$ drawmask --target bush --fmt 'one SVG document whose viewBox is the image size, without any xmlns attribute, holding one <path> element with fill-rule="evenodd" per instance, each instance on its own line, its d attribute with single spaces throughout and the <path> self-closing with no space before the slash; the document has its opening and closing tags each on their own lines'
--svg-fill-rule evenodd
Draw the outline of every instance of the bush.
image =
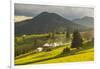
<svg viewBox="0 0 100 69">
<path fill-rule="evenodd" d="M 48 52 L 52 50 L 53 49 L 49 48 L 46 50 Z"/>
<path fill-rule="evenodd" d="M 70 48 L 64 48 L 63 51 L 63 53 L 67 53 L 70 52 Z"/>
</svg>

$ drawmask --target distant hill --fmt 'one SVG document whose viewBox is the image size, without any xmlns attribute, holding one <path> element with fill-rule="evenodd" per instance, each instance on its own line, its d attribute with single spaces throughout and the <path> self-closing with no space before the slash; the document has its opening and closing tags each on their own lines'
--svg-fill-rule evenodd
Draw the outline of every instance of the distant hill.
<svg viewBox="0 0 100 69">
<path fill-rule="evenodd" d="M 15 24 L 15 34 L 25 34 L 40 33 L 46 33 L 54 31 L 63 32 L 61 31 L 66 31 L 66 29 L 70 30 L 70 32 L 71 32 L 76 29 L 80 30 L 81 31 L 85 29 L 87 29 L 87 27 L 83 26 L 82 26 L 71 21 L 67 19 L 66 19 L 59 15 L 55 13 L 41 12 L 43 13 L 41 13 L 35 17 L 31 19 L 26 20 L 16 23 Z"/>
<path fill-rule="evenodd" d="M 94 27 L 94 18 L 92 17 L 85 16 L 85 17 L 78 19 L 74 19 L 73 22 L 74 22 L 81 25 L 92 28 Z"/>
</svg>

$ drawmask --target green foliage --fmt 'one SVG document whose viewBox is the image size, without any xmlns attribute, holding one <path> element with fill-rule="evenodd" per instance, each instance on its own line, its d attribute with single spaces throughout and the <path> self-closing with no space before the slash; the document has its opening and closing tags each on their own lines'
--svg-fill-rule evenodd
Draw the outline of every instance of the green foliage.
<svg viewBox="0 0 100 69">
<path fill-rule="evenodd" d="M 45 34 L 42 34 L 38 35 L 26 35 L 23 39 L 23 36 L 17 37 L 15 39 L 15 57 L 26 53 L 30 52 L 34 50 L 38 47 L 42 46 L 48 39 L 47 36 L 49 35 Z"/>
<path fill-rule="evenodd" d="M 66 32 L 66 38 L 70 38 L 70 33 L 68 32 Z"/>
<path fill-rule="evenodd" d="M 83 44 L 83 46 L 82 50 L 76 50 L 75 48 L 75 50 L 71 48 L 69 54 L 68 52 L 65 56 L 64 53 L 61 52 L 67 47 L 65 46 L 68 46 L 69 48 L 70 44 L 68 45 L 62 46 L 59 47 L 51 50 L 51 51 L 47 52 L 43 52 L 35 53 L 34 55 L 34 53 L 27 55 L 23 57 L 21 57 L 15 60 L 15 64 L 17 65 L 32 64 L 47 63 L 57 63 L 61 62 L 59 63 L 64 62 L 72 62 L 76 61 L 74 62 L 78 61 L 76 62 L 81 61 L 91 61 L 89 60 L 93 61 L 94 59 L 94 53 L 93 44 L 90 44 L 93 42 L 89 41 L 91 42 L 87 42 Z"/>
<path fill-rule="evenodd" d="M 66 34 L 66 39 L 69 38 L 70 38 L 70 30 L 68 28 Z"/>
<path fill-rule="evenodd" d="M 78 48 L 82 47 L 82 43 L 83 41 L 81 36 L 79 32 L 78 31 L 74 31 L 73 34 L 73 38 L 71 46 L 71 48 L 75 48 L 80 49 Z"/>
<path fill-rule="evenodd" d="M 29 35 L 25 36 L 24 42 L 22 36 L 18 37 L 16 37 L 15 42 L 15 64 L 19 64 L 18 65 L 22 64 L 26 64 L 41 63 L 48 63 L 61 62 L 65 62 L 80 61 L 91 60 L 95 59 L 93 57 L 93 51 L 94 39 L 90 38 L 93 40 L 84 40 L 84 42 L 82 42 L 82 37 L 80 36 L 84 34 L 82 32 L 81 34 L 77 31 L 76 30 L 73 34 L 73 38 L 72 42 L 73 42 L 77 43 L 76 46 L 72 47 L 72 45 L 70 41 L 72 37 L 70 38 L 68 39 L 70 40 L 67 39 L 68 42 L 64 43 L 66 44 L 58 47 L 52 48 L 48 48 L 44 51 L 40 52 L 36 52 L 36 48 L 38 47 L 42 47 L 45 43 L 53 43 L 54 41 L 57 42 L 55 41 L 59 42 L 63 41 L 63 39 L 65 36 L 65 34 L 57 34 L 54 32 L 49 33 L 51 34 L 47 33 L 49 34 L 39 34 L 35 35 L 37 34 Z M 81 47 L 83 48 L 77 50 L 77 49 L 74 48 L 79 48 Z M 82 55 L 86 57 L 86 59 L 82 57 Z M 81 44 L 77 44 L 80 43 L 82 43 L 82 47 Z M 91 49 L 93 50 L 90 50 Z M 87 55 L 88 54 L 90 55 Z"/>
<path fill-rule="evenodd" d="M 63 50 L 63 53 L 69 53 L 70 52 L 70 48 L 66 47 L 68 48 L 64 48 Z"/>
<path fill-rule="evenodd" d="M 46 50 L 47 52 L 52 51 L 52 50 L 53 49 L 49 48 Z"/>
<path fill-rule="evenodd" d="M 90 39 L 95 37 L 94 36 L 93 31 L 87 31 L 82 33 L 82 37 L 86 40 L 92 40 Z"/>
</svg>

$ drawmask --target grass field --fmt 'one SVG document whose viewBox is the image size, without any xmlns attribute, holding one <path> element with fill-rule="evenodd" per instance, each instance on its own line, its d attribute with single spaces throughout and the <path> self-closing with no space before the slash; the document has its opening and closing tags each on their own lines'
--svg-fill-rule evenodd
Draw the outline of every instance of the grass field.
<svg viewBox="0 0 100 69">
<path fill-rule="evenodd" d="M 73 55 L 63 57 L 59 58 L 46 61 L 40 62 L 36 62 L 39 63 L 43 63 L 41 64 L 46 63 L 56 63 L 69 62 L 76 62 L 89 61 L 93 61 L 94 59 L 93 55 L 94 55 L 93 49 L 88 49 L 90 50 L 82 51 L 87 53 L 81 53 Z M 89 52 L 86 52 L 87 51 Z"/>
<path fill-rule="evenodd" d="M 62 54 L 62 50 L 66 47 L 68 46 L 69 48 L 70 44 L 64 45 L 66 46 L 61 46 L 56 48 L 51 51 L 47 52 L 41 52 L 35 53 L 35 54 L 31 52 L 29 54 L 28 52 L 26 56 L 25 54 L 20 57 L 15 59 L 15 65 L 19 65 L 32 64 L 40 64 L 55 63 L 70 62 L 74 62 L 89 61 L 93 61 L 94 59 L 94 51 L 93 44 L 90 40 L 89 42 L 85 42 L 82 49 L 81 50 L 71 49 L 72 50 L 68 53 L 64 54 Z"/>
</svg>

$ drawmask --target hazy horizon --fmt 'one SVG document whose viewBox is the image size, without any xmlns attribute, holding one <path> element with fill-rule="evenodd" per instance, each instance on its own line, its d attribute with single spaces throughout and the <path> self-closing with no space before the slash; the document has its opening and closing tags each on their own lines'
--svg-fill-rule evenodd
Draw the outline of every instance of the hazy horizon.
<svg viewBox="0 0 100 69">
<path fill-rule="evenodd" d="M 84 17 L 85 16 L 93 17 L 94 15 L 94 8 L 82 7 L 74 7 L 64 6 L 60 6 L 46 5 L 38 5 L 34 4 L 36 5 L 32 4 L 23 4 L 15 3 L 15 22 L 18 21 L 19 21 L 32 18 L 43 12 L 56 13 L 65 18 L 71 20 Z"/>
</svg>

